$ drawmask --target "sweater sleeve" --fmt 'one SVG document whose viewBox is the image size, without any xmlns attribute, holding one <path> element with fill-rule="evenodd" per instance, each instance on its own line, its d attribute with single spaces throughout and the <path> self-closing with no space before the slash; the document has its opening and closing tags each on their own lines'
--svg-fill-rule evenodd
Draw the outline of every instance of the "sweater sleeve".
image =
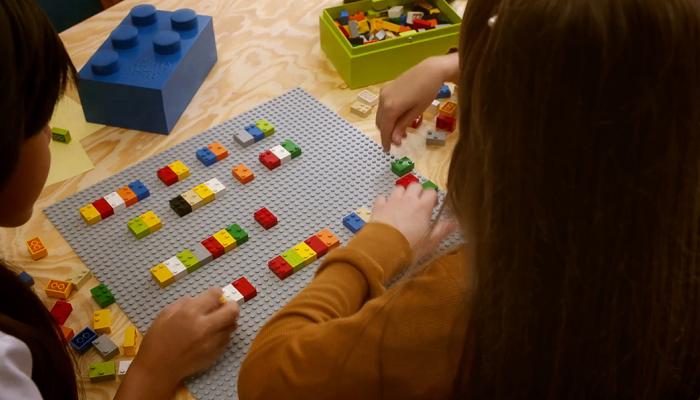
<svg viewBox="0 0 700 400">
<path fill-rule="evenodd" d="M 43 398 L 31 377 L 32 369 L 32 358 L 30 350 L 25 343 L 13 336 L 0 332 L 0 389 L 0 400 L 7 399 L 15 399 L 38 400 Z"/>
<path fill-rule="evenodd" d="M 377 353 L 376 349 L 383 334 L 382 328 L 371 322 L 379 309 L 365 306 L 366 302 L 384 293 L 386 283 L 412 261 L 411 248 L 402 234 L 386 224 L 369 223 L 344 247 L 331 252 L 320 267 L 314 280 L 268 322 L 258 334 L 239 373 L 239 395 L 240 399 L 299 398 L 339 398 L 339 391 L 353 390 L 353 395 L 364 396 L 363 390 L 372 390 L 371 382 L 378 374 L 377 367 L 379 363 L 371 360 Z M 344 376 L 347 386 L 340 382 L 335 371 L 346 366 L 350 353 L 354 357 L 366 352 L 367 368 L 351 368 L 353 376 Z"/>
</svg>

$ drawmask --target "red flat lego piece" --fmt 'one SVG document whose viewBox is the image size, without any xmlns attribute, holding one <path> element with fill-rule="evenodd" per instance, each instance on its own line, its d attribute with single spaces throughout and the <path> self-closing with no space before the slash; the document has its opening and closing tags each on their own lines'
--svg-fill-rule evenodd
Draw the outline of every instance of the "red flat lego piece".
<svg viewBox="0 0 700 400">
<path fill-rule="evenodd" d="M 64 300 L 59 299 L 52 308 L 50 312 L 53 317 L 59 325 L 63 325 L 71 313 L 73 309 L 71 304 Z"/>
<path fill-rule="evenodd" d="M 456 118 L 446 115 L 442 114 L 437 117 L 436 122 L 436 128 L 450 132 L 454 131 L 456 127 Z"/>
<path fill-rule="evenodd" d="M 409 185 L 413 183 L 419 183 L 419 179 L 414 175 L 410 173 L 409 173 L 396 180 L 396 185 L 399 185 L 405 187 L 403 188 L 408 188 Z"/>
<path fill-rule="evenodd" d="M 162 168 L 157 171 L 157 176 L 166 186 L 170 186 L 178 182 L 178 176 L 169 166 L 165 166 L 167 167 Z"/>
<path fill-rule="evenodd" d="M 434 25 L 429 21 L 415 18 L 413 21 L 412 28 L 416 30 L 421 29 L 430 29 L 434 27 Z"/>
<path fill-rule="evenodd" d="M 244 276 L 232 282 L 232 285 L 243 295 L 244 301 L 248 301 L 257 295 L 257 292 L 255 288 Z"/>
<path fill-rule="evenodd" d="M 328 248 L 324 242 L 316 236 L 312 236 L 306 240 L 305 239 L 305 243 L 317 254 L 317 258 L 321 258 L 323 256 L 328 252 Z"/>
<path fill-rule="evenodd" d="M 270 170 L 273 170 L 281 165 L 280 159 L 269 150 L 266 150 L 259 155 L 260 162 Z"/>
<path fill-rule="evenodd" d="M 213 237 L 209 237 L 200 243 L 212 254 L 213 260 L 223 255 L 225 251 L 224 247 Z"/>
<path fill-rule="evenodd" d="M 417 129 L 422 124 L 423 118 L 423 114 L 421 114 L 412 122 L 411 126 L 412 128 Z"/>
<path fill-rule="evenodd" d="M 97 210 L 100 214 L 102 219 L 104 219 L 114 214 L 114 211 L 110 204 L 103 198 L 100 198 L 92 203 L 92 204 Z"/>
<path fill-rule="evenodd" d="M 254 219 L 266 230 L 271 228 L 275 226 L 278 222 L 277 217 L 271 212 L 266 208 L 264 207 L 254 213 Z"/>
<path fill-rule="evenodd" d="M 285 259 L 281 256 L 277 256 L 268 262 L 268 266 L 273 273 L 278 276 L 279 279 L 282 280 L 289 276 L 293 273 L 293 269 Z"/>
</svg>

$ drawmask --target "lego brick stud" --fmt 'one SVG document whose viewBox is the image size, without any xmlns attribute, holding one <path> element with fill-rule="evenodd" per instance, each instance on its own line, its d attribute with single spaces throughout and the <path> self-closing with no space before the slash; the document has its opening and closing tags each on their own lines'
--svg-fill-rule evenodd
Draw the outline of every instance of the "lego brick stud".
<svg viewBox="0 0 700 400">
<path fill-rule="evenodd" d="M 154 36 L 153 41 L 154 51 L 159 54 L 163 55 L 167 55 L 175 53 L 179 51 L 181 47 L 181 42 L 179 34 L 173 31 L 160 31 Z"/>
<path fill-rule="evenodd" d="M 185 8 L 175 11 L 171 16 L 171 26 L 173 30 L 178 31 L 186 31 L 191 30 L 197 28 L 197 16 L 195 11 L 191 9 Z"/>
<path fill-rule="evenodd" d="M 97 75 L 109 75 L 114 73 L 119 70 L 119 56 L 115 51 L 107 49 L 103 49 L 96 52 L 93 56 L 90 61 L 91 68 L 93 73 Z"/>
<path fill-rule="evenodd" d="M 132 48 L 136 46 L 138 42 L 138 30 L 134 26 L 126 25 L 121 25 L 115 29 L 110 36 L 111 41 L 112 45 L 115 49 L 128 49 Z"/>
<path fill-rule="evenodd" d="M 152 24 L 156 22 L 156 10 L 155 6 L 148 4 L 141 4 L 143 5 L 138 5 L 132 8 L 130 12 L 131 19 L 133 24 L 137 26 L 147 26 Z"/>
</svg>

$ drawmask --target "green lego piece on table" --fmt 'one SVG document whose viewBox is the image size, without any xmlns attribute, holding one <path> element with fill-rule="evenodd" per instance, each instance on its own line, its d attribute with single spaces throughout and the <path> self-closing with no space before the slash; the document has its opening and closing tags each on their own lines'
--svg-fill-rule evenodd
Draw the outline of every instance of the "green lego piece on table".
<svg viewBox="0 0 700 400">
<path fill-rule="evenodd" d="M 265 137 L 268 137 L 275 133 L 275 129 L 273 125 L 268 121 L 264 119 L 260 119 L 255 122 L 256 127 L 262 131 Z"/>
<path fill-rule="evenodd" d="M 186 268 L 188 273 L 194 272 L 196 270 L 201 266 L 201 262 L 197 258 L 189 249 L 185 249 L 176 255 L 179 261 L 180 261 L 184 264 Z"/>
<path fill-rule="evenodd" d="M 300 147 L 295 144 L 292 140 L 288 139 L 285 140 L 285 141 L 281 143 L 281 146 L 285 148 L 291 155 L 292 159 L 296 158 L 302 154 L 302 151 Z"/>
<path fill-rule="evenodd" d="M 406 175 L 414 169 L 414 164 L 411 159 L 407 157 L 403 157 L 403 158 L 396 160 L 391 163 L 391 169 L 396 175 L 400 177 Z"/>
<path fill-rule="evenodd" d="M 112 293 L 108 287 L 103 284 L 101 284 L 91 289 L 91 293 L 93 298 L 98 305 L 102 308 L 104 308 L 114 303 L 115 299 Z"/>
<path fill-rule="evenodd" d="M 69 130 L 61 128 L 55 127 L 54 126 L 51 130 L 52 134 L 52 140 L 55 141 L 68 144 L 71 140 L 71 138 Z"/>
<path fill-rule="evenodd" d="M 439 189 L 437 185 L 431 181 L 429 179 L 422 184 L 423 189 L 426 190 L 430 189 L 438 191 Z"/>
<path fill-rule="evenodd" d="M 116 366 L 114 361 L 109 361 L 105 362 L 101 362 L 90 365 L 89 374 L 89 378 L 91 382 L 97 382 L 110 380 L 114 380 L 116 376 Z"/>
<path fill-rule="evenodd" d="M 284 260 L 292 267 L 294 273 L 298 272 L 298 271 L 304 267 L 304 260 L 297 252 L 292 249 L 289 249 L 281 255 Z"/>
<path fill-rule="evenodd" d="M 239 246 L 244 243 L 248 241 L 249 237 L 246 231 L 237 224 L 231 224 L 226 230 L 235 240 L 237 245 Z"/>
<path fill-rule="evenodd" d="M 128 228 L 134 236 L 138 239 L 142 239 L 150 234 L 150 230 L 148 226 L 140 217 L 136 217 L 127 223 Z"/>
</svg>

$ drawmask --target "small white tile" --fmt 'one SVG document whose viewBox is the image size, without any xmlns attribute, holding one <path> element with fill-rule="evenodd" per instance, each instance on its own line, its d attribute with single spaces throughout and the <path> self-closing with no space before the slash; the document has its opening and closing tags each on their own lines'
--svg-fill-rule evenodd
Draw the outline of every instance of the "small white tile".
<svg viewBox="0 0 700 400">
<path fill-rule="evenodd" d="M 291 160 L 291 153 L 284 148 L 284 147 L 280 145 L 273 146 L 275 147 L 270 148 L 270 150 L 276 157 L 280 159 L 281 163 L 281 164 L 285 164 Z"/>
<path fill-rule="evenodd" d="M 205 183 L 215 194 L 216 195 L 226 190 L 226 188 L 217 178 L 213 178 L 206 182 Z"/>
<path fill-rule="evenodd" d="M 368 90 L 363 90 L 357 95 L 357 100 L 361 102 L 370 106 L 374 106 L 378 104 L 378 99 L 379 99 L 378 95 L 377 95 L 372 92 Z"/>
<path fill-rule="evenodd" d="M 127 372 L 133 360 L 123 360 L 119 361 L 118 371 L 118 375 L 120 376 L 124 376 Z"/>
<path fill-rule="evenodd" d="M 124 201 L 121 196 L 119 196 L 116 192 L 112 192 L 105 196 L 104 197 L 104 198 L 110 205 L 114 210 L 115 215 L 116 214 L 126 209 L 126 205 Z"/>
<path fill-rule="evenodd" d="M 222 297 L 228 302 L 233 301 L 237 302 L 240 306 L 244 302 L 244 298 L 242 294 L 231 284 L 230 284 L 222 288 L 223 293 Z"/>
<path fill-rule="evenodd" d="M 176 281 L 180 279 L 187 274 L 187 270 L 184 264 L 176 257 L 172 257 L 169 259 L 164 261 L 163 263 L 173 275 Z"/>
</svg>

